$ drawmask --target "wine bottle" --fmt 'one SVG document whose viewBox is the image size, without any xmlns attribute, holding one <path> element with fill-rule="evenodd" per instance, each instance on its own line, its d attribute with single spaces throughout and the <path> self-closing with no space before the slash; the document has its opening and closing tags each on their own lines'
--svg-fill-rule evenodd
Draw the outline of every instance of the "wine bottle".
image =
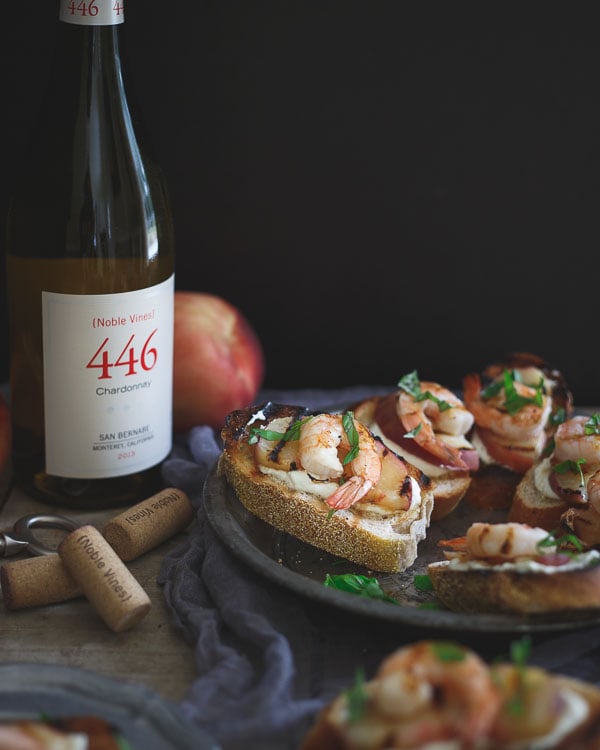
<svg viewBox="0 0 600 750">
<path fill-rule="evenodd" d="M 46 98 L 9 204 L 7 228 L 7 268 L 10 339 L 10 393 L 13 428 L 13 463 L 17 484 L 43 501 L 68 507 L 97 508 L 125 505 L 153 493 L 160 485 L 160 464 L 172 449 L 172 396 L 174 261 L 172 219 L 162 174 L 141 148 L 137 125 L 135 131 L 124 88 L 118 33 L 124 18 L 123 0 L 59 0 L 58 38 Z"/>
</svg>

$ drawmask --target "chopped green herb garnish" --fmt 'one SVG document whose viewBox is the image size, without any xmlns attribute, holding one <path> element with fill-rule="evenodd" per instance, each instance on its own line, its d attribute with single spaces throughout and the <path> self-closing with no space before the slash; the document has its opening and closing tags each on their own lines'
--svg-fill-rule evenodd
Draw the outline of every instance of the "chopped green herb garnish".
<svg viewBox="0 0 600 750">
<path fill-rule="evenodd" d="M 542 457 L 547 457 L 551 455 L 554 451 L 555 447 L 555 441 L 553 437 L 547 441 L 547 442 L 542 452 Z"/>
<path fill-rule="evenodd" d="M 426 574 L 415 574 L 413 578 L 413 582 L 416 590 L 421 591 L 433 591 L 433 585 L 430 576 Z"/>
<path fill-rule="evenodd" d="M 256 427 L 251 428 L 248 443 L 253 444 L 257 443 L 260 437 L 270 441 L 282 441 L 286 442 L 291 441 L 298 440 L 300 436 L 300 431 L 303 425 L 313 417 L 311 415 L 298 420 L 294 421 L 286 431 L 282 432 Z"/>
<path fill-rule="evenodd" d="M 540 382 L 536 385 L 532 386 L 535 390 L 535 395 L 531 397 L 520 396 L 515 387 L 515 372 L 506 370 L 504 372 L 505 407 L 509 414 L 513 415 L 517 413 L 524 407 L 529 404 L 533 404 L 541 407 L 543 403 L 543 392 L 544 380 L 540 377 Z"/>
<path fill-rule="evenodd" d="M 453 407 L 446 401 L 437 397 L 428 390 L 422 392 L 420 381 L 416 370 L 401 378 L 397 385 L 403 390 L 413 397 L 416 402 L 427 400 L 431 401 L 437 405 L 440 411 L 445 411 Z"/>
<path fill-rule="evenodd" d="M 420 381 L 416 370 L 403 376 L 397 383 L 398 387 L 406 392 L 415 398 L 421 393 Z"/>
<path fill-rule="evenodd" d="M 466 651 L 461 645 L 448 641 L 439 641 L 431 643 L 431 646 L 437 659 L 443 662 L 455 662 L 464 660 L 466 655 Z"/>
<path fill-rule="evenodd" d="M 347 703 L 350 723 L 354 723 L 361 720 L 364 715 L 368 704 L 368 696 L 365 687 L 365 678 L 364 671 L 359 668 L 356 672 L 354 685 L 344 693 Z"/>
<path fill-rule="evenodd" d="M 517 689 L 507 705 L 509 712 L 516 716 L 522 715 L 525 709 L 525 675 L 527 663 L 531 650 L 531 639 L 528 635 L 521 639 L 511 643 L 510 650 L 511 659 L 517 670 L 518 680 Z"/>
<path fill-rule="evenodd" d="M 581 487 L 585 486 L 585 480 L 581 466 L 587 461 L 582 458 L 576 461 L 568 460 L 562 462 L 554 465 L 552 468 L 553 471 L 560 474 L 564 474 L 568 472 L 579 474 Z"/>
<path fill-rule="evenodd" d="M 530 636 L 525 636 L 517 641 L 512 642 L 510 646 L 510 656 L 512 661 L 519 670 L 522 671 L 526 668 L 529 657 L 530 657 L 532 641 Z"/>
<path fill-rule="evenodd" d="M 549 533 L 545 538 L 539 541 L 535 546 L 540 550 L 547 548 L 552 547 L 558 548 L 558 542 L 553 533 Z"/>
<path fill-rule="evenodd" d="M 408 438 L 412 438 L 416 436 L 420 431 L 422 428 L 422 423 L 419 423 L 416 427 L 411 430 L 403 435 L 403 437 Z"/>
<path fill-rule="evenodd" d="M 583 546 L 579 538 L 572 534 L 565 534 L 557 537 L 554 532 L 550 532 L 544 539 L 537 543 L 537 548 L 541 551 L 546 548 L 551 547 L 555 547 L 557 551 L 566 554 L 573 554 L 573 548 L 575 548 L 575 552 L 583 552 Z"/>
<path fill-rule="evenodd" d="M 548 420 L 549 425 L 554 426 L 558 426 L 566 421 L 566 411 L 564 407 L 559 407 L 551 414 Z"/>
<path fill-rule="evenodd" d="M 384 601 L 396 604 L 398 604 L 397 600 L 389 596 L 384 592 L 376 578 L 355 574 L 348 574 L 332 575 L 328 573 L 323 585 L 363 597 Z"/>
<path fill-rule="evenodd" d="M 519 371 L 504 369 L 502 379 L 493 382 L 481 391 L 482 398 L 487 400 L 499 394 L 503 387 L 505 392 L 505 400 L 503 405 L 510 415 L 514 415 L 520 411 L 526 405 L 531 404 L 542 406 L 543 402 L 544 386 L 544 381 L 541 377 L 538 384 L 530 386 L 535 389 L 535 395 L 531 397 L 520 396 L 515 387 L 515 382 L 522 382 Z"/>
<path fill-rule="evenodd" d="M 488 400 L 499 394 L 502 389 L 503 385 L 503 380 L 494 381 L 485 387 L 481 392 L 481 396 L 484 400 Z"/>
<path fill-rule="evenodd" d="M 350 444 L 350 451 L 347 453 L 342 462 L 344 466 L 356 458 L 359 452 L 359 436 L 354 423 L 354 414 L 350 411 L 346 411 L 342 417 L 342 425 Z"/>
<path fill-rule="evenodd" d="M 584 433 L 587 435 L 596 435 L 600 434 L 600 414 L 595 413 L 587 420 L 584 426 Z"/>
</svg>

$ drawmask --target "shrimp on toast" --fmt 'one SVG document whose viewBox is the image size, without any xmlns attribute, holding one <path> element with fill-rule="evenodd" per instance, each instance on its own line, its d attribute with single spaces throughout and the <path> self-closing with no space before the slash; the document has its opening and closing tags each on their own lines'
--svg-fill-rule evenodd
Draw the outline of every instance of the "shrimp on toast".
<svg viewBox="0 0 600 750">
<path fill-rule="evenodd" d="M 479 470 L 474 473 L 473 480 L 465 499 L 477 507 L 489 509 L 509 509 L 519 480 L 542 456 L 547 449 L 558 424 L 571 416 L 573 408 L 572 396 L 563 376 L 537 356 L 529 353 L 518 352 L 510 355 L 502 362 L 495 363 L 485 368 L 482 373 L 470 372 L 463 377 L 463 396 L 466 408 L 473 414 L 475 423 L 470 436 L 479 453 L 480 461 Z"/>
<path fill-rule="evenodd" d="M 234 411 L 228 417 L 222 431 L 223 451 L 218 462 L 217 473 L 227 481 L 244 507 L 270 525 L 318 548 L 378 571 L 394 572 L 403 570 L 416 560 L 418 542 L 425 537 L 434 505 L 428 477 L 391 450 L 349 411 L 342 413 L 312 412 L 306 409 L 270 403 Z"/>
<path fill-rule="evenodd" d="M 435 501 L 432 520 L 437 520 L 447 515 L 455 509 L 469 487 L 472 472 L 478 468 L 478 453 L 468 439 L 468 434 L 473 424 L 473 417 L 459 397 L 447 388 L 433 381 L 421 381 L 416 370 L 403 376 L 398 383 L 398 389 L 385 396 L 369 398 L 352 407 L 357 418 L 366 425 L 392 450 L 425 473 L 431 480 Z"/>
<path fill-rule="evenodd" d="M 399 648 L 384 659 L 369 680 L 359 673 L 353 686 L 341 692 L 319 713 L 300 746 L 300 750 L 423 750 L 427 749 L 478 750 L 498 750 L 534 748 L 550 750 L 593 750 L 600 746 L 600 690 L 594 685 L 562 676 L 528 664 L 529 640 L 523 639 L 510 643 L 510 660 L 501 657 L 488 664 L 476 651 L 457 642 L 438 639 L 418 641 Z"/>
<path fill-rule="evenodd" d="M 495 614 L 504 613 L 527 615 L 600 609 L 600 551 L 584 549 L 575 535 L 553 534 L 542 528 L 512 522 L 495 524 L 474 522 L 464 536 L 440 541 L 438 545 L 446 558 L 429 564 L 427 572 L 436 596 L 445 607 L 456 612 Z"/>
</svg>

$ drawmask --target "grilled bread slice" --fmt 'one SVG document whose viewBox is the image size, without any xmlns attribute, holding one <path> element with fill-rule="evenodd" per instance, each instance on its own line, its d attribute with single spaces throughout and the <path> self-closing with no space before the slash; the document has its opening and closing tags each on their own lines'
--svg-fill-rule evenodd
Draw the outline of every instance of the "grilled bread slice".
<svg viewBox="0 0 600 750">
<path fill-rule="evenodd" d="M 600 552 L 593 549 L 585 551 L 568 536 L 551 534 L 544 528 L 513 522 L 494 524 L 475 522 L 467 530 L 465 536 L 439 542 L 447 559 L 428 564 L 427 571 L 437 598 L 450 610 L 471 613 L 512 613 L 523 615 L 594 610 L 600 609 Z"/>
<path fill-rule="evenodd" d="M 338 480 L 316 480 L 302 465 L 299 454 L 299 431 L 294 439 L 278 437 L 288 430 L 320 415 L 296 406 L 268 403 L 260 406 L 237 410 L 229 414 L 222 431 L 223 449 L 217 468 L 234 489 L 240 501 L 249 511 L 276 528 L 293 535 L 305 542 L 374 571 L 397 572 L 410 567 L 416 559 L 418 543 L 425 537 L 433 506 L 433 498 L 428 479 L 423 473 L 397 456 L 369 433 L 368 444 L 375 447 L 381 459 L 381 477 L 367 494 L 349 507 L 336 509 L 326 502 L 339 487 Z"/>
</svg>

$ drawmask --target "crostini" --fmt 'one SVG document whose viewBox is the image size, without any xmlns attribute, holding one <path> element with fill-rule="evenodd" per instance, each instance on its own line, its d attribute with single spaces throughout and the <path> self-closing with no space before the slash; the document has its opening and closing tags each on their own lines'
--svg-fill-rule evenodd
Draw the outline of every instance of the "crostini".
<svg viewBox="0 0 600 750">
<path fill-rule="evenodd" d="M 464 500 L 477 507 L 500 509 L 509 509 L 518 482 L 542 455 L 558 424 L 571 416 L 573 409 L 572 395 L 562 374 L 536 355 L 523 352 L 508 354 L 504 361 L 490 365 L 481 374 L 472 372 L 463 377 L 463 397 L 466 408 L 473 414 L 475 424 L 470 437 L 479 454 L 480 464 Z"/>
<path fill-rule="evenodd" d="M 429 750 L 445 748 L 456 750 L 524 750 L 536 748 L 547 750 L 592 750 L 599 747 L 600 739 L 600 690 L 590 683 L 556 674 L 527 664 L 527 643 L 523 641 L 513 644 L 511 658 L 489 665 L 474 651 L 453 641 L 423 640 L 401 648 L 385 658 L 372 678 L 366 681 L 358 671 L 355 684 L 339 694 L 318 716 L 301 745 L 300 750 Z"/>
<path fill-rule="evenodd" d="M 281 531 L 287 532 L 314 546 L 375 571 L 398 572 L 413 564 L 417 555 L 417 544 L 425 537 L 433 506 L 433 496 L 426 476 L 388 448 L 349 412 L 342 414 L 312 413 L 301 407 L 269 403 L 234 411 L 228 415 L 222 431 L 223 449 L 217 468 L 232 486 L 241 502 L 249 511 Z"/>
<path fill-rule="evenodd" d="M 571 536 L 557 538 L 544 529 L 512 522 L 495 524 L 475 522 L 468 529 L 465 536 L 439 543 L 447 559 L 428 564 L 427 572 L 437 598 L 444 606 L 453 611 L 471 613 L 511 613 L 524 615 L 600 609 L 600 552 L 593 550 L 584 551 L 578 540 Z"/>
<path fill-rule="evenodd" d="M 434 505 L 431 521 L 439 520 L 454 510 L 469 488 L 473 471 L 477 470 L 479 463 L 478 453 L 466 436 L 473 426 L 473 416 L 465 407 L 461 399 L 448 389 L 436 382 L 419 380 L 417 370 L 400 378 L 397 390 L 388 395 L 371 397 L 351 406 L 356 418 L 365 425 L 389 447 L 423 472 L 431 479 L 431 487 L 434 497 Z"/>
<path fill-rule="evenodd" d="M 549 530 L 565 527 L 573 531 L 584 544 L 590 547 L 600 545 L 600 412 L 588 416 L 580 415 L 570 418 L 558 426 L 551 443 L 549 455 L 542 458 L 529 469 L 517 486 L 509 513 L 509 520 L 537 525 Z"/>
</svg>

